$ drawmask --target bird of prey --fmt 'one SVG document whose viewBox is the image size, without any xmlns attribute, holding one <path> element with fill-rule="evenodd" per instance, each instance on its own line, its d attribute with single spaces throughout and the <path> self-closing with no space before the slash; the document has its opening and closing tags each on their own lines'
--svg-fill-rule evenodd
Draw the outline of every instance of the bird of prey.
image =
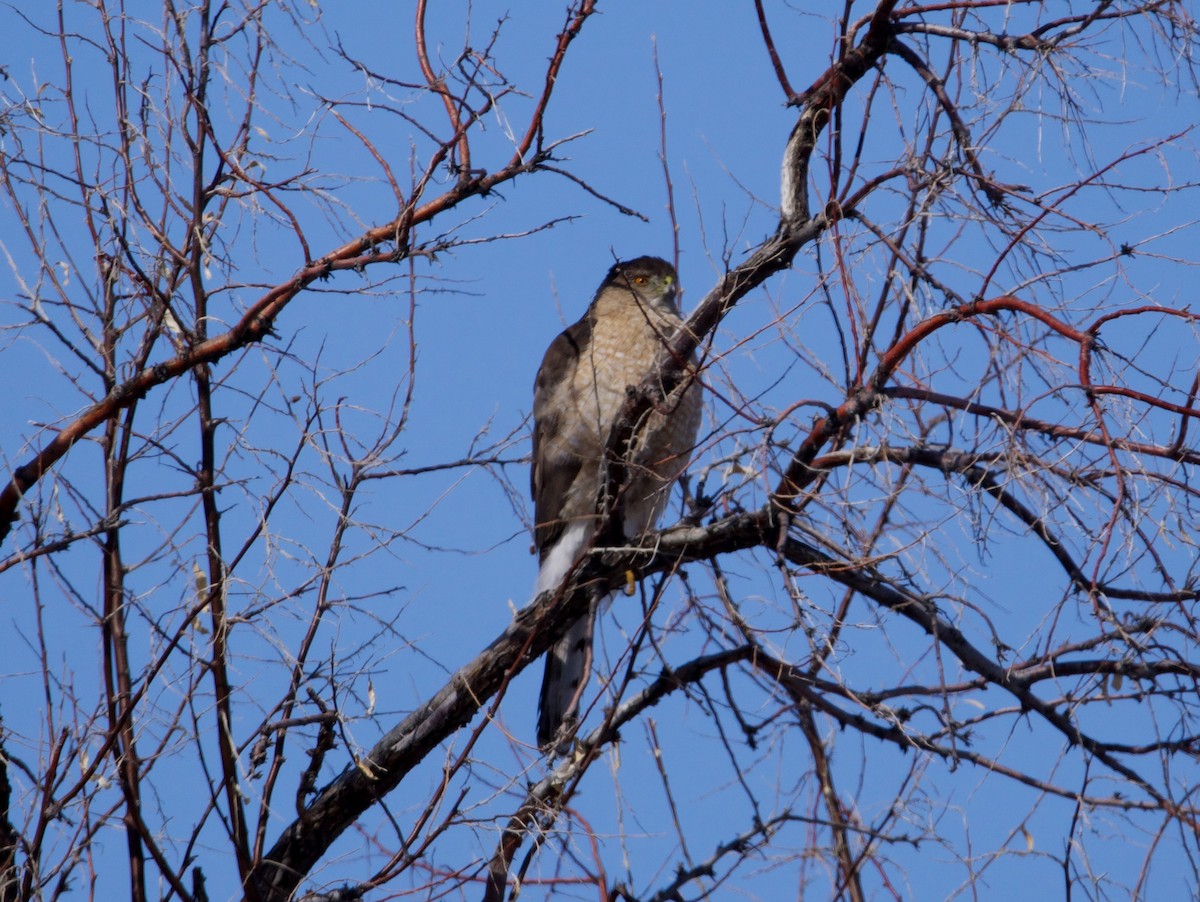
<svg viewBox="0 0 1200 902">
<path fill-rule="evenodd" d="M 637 386 L 649 375 L 658 352 L 682 324 L 677 302 L 677 277 L 673 266 L 659 258 L 646 256 L 613 265 L 582 318 L 551 342 L 535 381 L 532 492 L 535 504 L 535 540 L 540 558 L 535 597 L 558 587 L 592 545 L 602 514 L 600 496 L 606 474 L 604 451 L 611 429 L 627 398 L 627 388 Z M 701 387 L 692 379 L 687 379 L 639 423 L 626 465 L 626 477 L 611 512 L 621 521 L 626 539 L 635 539 L 654 526 L 695 444 L 701 413 Z M 587 612 L 548 653 L 539 706 L 538 740 L 540 747 L 561 749 L 561 738 L 575 719 L 580 696 L 590 672 L 595 618 L 601 599 L 596 597 Z"/>
</svg>

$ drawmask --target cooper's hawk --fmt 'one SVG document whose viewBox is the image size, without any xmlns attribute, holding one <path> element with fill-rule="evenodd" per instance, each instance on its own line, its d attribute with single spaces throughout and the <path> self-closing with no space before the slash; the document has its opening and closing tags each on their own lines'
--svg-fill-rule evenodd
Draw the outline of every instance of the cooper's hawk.
<svg viewBox="0 0 1200 902">
<path fill-rule="evenodd" d="M 613 265 L 581 320 L 559 335 L 547 350 L 535 382 L 532 490 L 535 503 L 535 538 L 540 558 L 536 594 L 555 589 L 593 543 L 601 515 L 599 498 L 605 477 L 604 449 L 614 422 L 626 399 L 627 388 L 641 383 L 649 373 L 658 352 L 682 323 L 676 302 L 677 278 L 672 265 L 657 257 L 642 257 Z M 627 475 L 613 508 L 627 539 L 636 538 L 653 526 L 666 504 L 670 488 L 683 469 L 695 442 L 701 411 L 700 386 L 689 379 L 650 412 L 638 426 L 626 466 Z M 553 746 L 564 724 L 573 719 L 591 666 L 592 638 L 599 597 L 587 612 L 548 653 L 539 707 L 538 742 L 543 747 Z"/>
</svg>

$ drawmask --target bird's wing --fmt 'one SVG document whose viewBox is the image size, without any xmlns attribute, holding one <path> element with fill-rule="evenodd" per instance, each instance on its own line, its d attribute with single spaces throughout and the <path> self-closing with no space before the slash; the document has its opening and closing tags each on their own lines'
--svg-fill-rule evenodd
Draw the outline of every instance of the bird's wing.
<svg viewBox="0 0 1200 902">
<path fill-rule="evenodd" d="M 531 469 L 531 486 L 535 507 L 535 541 L 540 555 L 544 557 L 561 536 L 566 525 L 563 515 L 563 507 L 571 487 L 579 476 L 584 458 L 572 452 L 573 432 L 587 426 L 579 422 L 578 411 L 571 402 L 570 388 L 590 343 L 593 326 L 591 316 L 586 316 L 558 336 L 548 348 L 535 381 L 534 404 L 533 462 Z"/>
</svg>

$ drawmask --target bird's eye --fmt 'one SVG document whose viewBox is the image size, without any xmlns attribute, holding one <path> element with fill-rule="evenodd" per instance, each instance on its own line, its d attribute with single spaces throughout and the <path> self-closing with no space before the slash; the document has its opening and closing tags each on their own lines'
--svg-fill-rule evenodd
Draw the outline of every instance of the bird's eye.
<svg viewBox="0 0 1200 902">
<path fill-rule="evenodd" d="M 646 278 L 643 276 L 639 276 L 634 279 L 635 283 L 640 285 L 646 283 Z"/>
</svg>

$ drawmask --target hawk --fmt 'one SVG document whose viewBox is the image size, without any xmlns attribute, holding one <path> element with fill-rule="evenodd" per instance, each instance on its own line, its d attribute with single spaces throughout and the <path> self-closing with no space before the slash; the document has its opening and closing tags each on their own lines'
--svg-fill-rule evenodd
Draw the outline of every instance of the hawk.
<svg viewBox="0 0 1200 902">
<path fill-rule="evenodd" d="M 604 451 L 611 429 L 627 398 L 627 388 L 639 385 L 649 374 L 661 346 L 683 325 L 677 304 L 677 278 L 674 268 L 661 258 L 645 256 L 613 265 L 582 318 L 551 342 L 535 380 L 532 483 L 539 568 L 535 597 L 556 588 L 593 544 L 602 513 L 599 500 L 605 478 Z M 686 380 L 639 423 L 627 461 L 627 476 L 611 511 L 622 522 L 625 538 L 635 539 L 654 526 L 694 446 L 701 415 L 701 392 L 694 380 Z M 573 720 L 591 667 L 593 629 L 600 599 L 594 598 L 588 611 L 548 653 L 539 706 L 538 743 L 549 749 Z"/>
</svg>

